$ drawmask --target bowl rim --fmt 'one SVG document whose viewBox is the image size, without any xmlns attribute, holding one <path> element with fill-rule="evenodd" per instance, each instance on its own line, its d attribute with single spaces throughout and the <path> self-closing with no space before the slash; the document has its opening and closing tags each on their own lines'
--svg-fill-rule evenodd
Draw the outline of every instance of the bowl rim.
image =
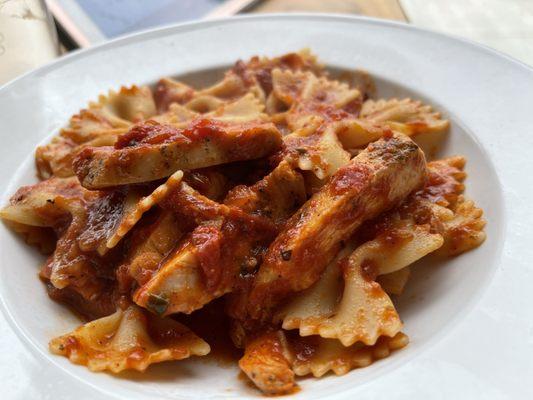
<svg viewBox="0 0 533 400">
<path fill-rule="evenodd" d="M 122 35 L 86 48 L 79 48 L 46 63 L 41 66 L 26 72 L 0 86 L 0 93 L 16 82 L 32 75 L 41 73 L 55 68 L 56 64 L 66 63 L 72 60 L 90 55 L 91 53 L 144 38 L 148 39 L 153 36 L 163 35 L 167 31 L 182 31 L 198 29 L 211 25 L 233 23 L 243 20 L 257 20 L 288 19 L 307 20 L 312 19 L 319 20 L 323 19 L 350 22 L 362 22 L 418 32 L 461 42 L 476 50 L 480 49 L 509 61 L 533 73 L 533 67 L 503 52 L 486 45 L 467 38 L 452 34 L 440 32 L 412 25 L 406 22 L 397 21 L 365 16 L 334 13 L 306 12 L 295 12 L 293 13 L 267 13 L 239 15 L 228 17 L 221 17 L 204 20 L 198 20 L 166 24 L 152 28 L 145 29 Z"/>
<path fill-rule="evenodd" d="M 248 15 L 226 18 L 220 18 L 203 21 L 196 21 L 174 24 L 170 24 L 121 36 L 101 44 L 84 49 L 80 49 L 24 74 L 8 82 L 0 87 L 0 96 L 18 81 L 53 70 L 58 65 L 65 64 L 71 61 L 90 56 L 94 52 L 98 52 L 102 50 L 160 36 L 165 36 L 167 32 L 176 34 L 183 31 L 189 31 L 211 26 L 238 23 L 242 20 L 289 20 L 293 19 L 300 20 L 322 20 L 359 23 L 386 26 L 409 31 L 416 31 L 426 35 L 433 35 L 449 40 L 461 42 L 473 50 L 485 52 L 504 59 L 526 70 L 533 75 L 533 67 L 532 67 L 501 52 L 470 40 L 409 25 L 405 23 L 378 19 L 369 17 L 349 16 L 341 14 L 321 13 L 274 13 L 270 14 Z M 76 375 L 66 370 L 48 358 L 39 348 L 35 348 L 31 339 L 23 334 L 14 317 L 10 312 L 3 296 L 0 296 L 0 307 L 8 322 L 19 338 L 23 337 L 26 347 L 31 349 L 52 364 L 59 367 L 64 372 L 100 393 L 113 394 L 104 388 L 97 387 Z M 509 205 L 502 194 L 503 216 L 503 224 L 502 231 L 506 233 L 509 220 L 507 210 Z M 477 296 L 477 301 L 471 302 L 469 313 L 488 289 L 489 285 L 485 285 Z M 504 243 L 499 243 L 498 253 L 500 262 Z M 501 186 L 501 179 L 494 167 L 496 178 Z M 494 270 L 489 280 L 494 277 Z M 477 140 L 477 136 L 473 136 L 473 140 Z M 4 199 L 7 193 L 3 193 Z M 485 150 L 482 145 L 481 150 Z"/>
</svg>

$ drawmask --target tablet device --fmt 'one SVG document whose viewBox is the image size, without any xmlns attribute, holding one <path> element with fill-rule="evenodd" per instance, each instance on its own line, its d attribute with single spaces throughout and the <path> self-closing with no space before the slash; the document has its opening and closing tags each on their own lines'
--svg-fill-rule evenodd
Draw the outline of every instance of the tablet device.
<svg viewBox="0 0 533 400">
<path fill-rule="evenodd" d="M 251 0 L 47 0 L 47 4 L 57 23 L 61 35 L 66 36 L 71 43 L 69 47 L 86 47 L 122 35 L 162 25 L 210 17 L 218 17 L 235 14 L 249 7 L 258 1 Z"/>
</svg>

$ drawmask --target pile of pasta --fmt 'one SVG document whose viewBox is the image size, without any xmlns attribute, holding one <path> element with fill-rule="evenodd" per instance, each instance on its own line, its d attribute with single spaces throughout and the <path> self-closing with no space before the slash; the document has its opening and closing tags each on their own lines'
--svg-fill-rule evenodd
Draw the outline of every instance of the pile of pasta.
<svg viewBox="0 0 533 400">
<path fill-rule="evenodd" d="M 144 370 L 152 363 L 208 355 L 211 346 L 187 324 L 187 315 L 199 315 L 208 304 L 216 304 L 235 347 L 241 349 L 240 368 L 259 389 L 267 394 L 289 393 L 297 387 L 296 376 L 342 374 L 385 357 L 409 342 L 391 297 L 401 294 L 409 278 L 411 264 L 428 255 L 448 257 L 473 249 L 484 241 L 482 210 L 464 196 L 465 160 L 461 155 L 432 161 L 433 152 L 445 135 L 450 123 L 429 106 L 413 99 L 375 99 L 367 79 L 335 80 L 308 50 L 273 58 L 259 57 L 237 62 L 218 83 L 200 90 L 166 77 L 153 86 L 130 86 L 104 95 L 74 116 L 55 138 L 35 151 L 39 183 L 20 188 L 0 214 L 5 223 L 48 256 L 39 273 L 51 298 L 69 306 L 90 321 L 50 342 L 50 350 L 94 371 Z"/>
</svg>

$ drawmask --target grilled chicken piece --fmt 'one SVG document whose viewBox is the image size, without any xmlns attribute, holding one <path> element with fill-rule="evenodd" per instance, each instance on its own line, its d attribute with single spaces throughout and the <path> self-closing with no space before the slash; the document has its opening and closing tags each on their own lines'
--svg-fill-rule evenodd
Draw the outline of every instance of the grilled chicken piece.
<svg viewBox="0 0 533 400">
<path fill-rule="evenodd" d="M 294 373 L 291 367 L 292 353 L 283 331 L 272 331 L 260 335 L 246 344 L 244 356 L 239 361 L 239 366 L 261 391 L 266 394 L 275 395 L 288 394 L 296 388 Z"/>
<path fill-rule="evenodd" d="M 275 126 L 271 123 L 250 122 L 246 123 L 233 123 L 204 119 L 197 119 L 187 129 L 181 129 L 151 121 L 136 125 L 130 131 L 119 138 L 114 147 L 87 147 L 76 156 L 73 164 L 75 172 L 84 187 L 92 189 L 157 180 L 165 177 L 180 169 L 189 170 L 241 160 L 260 158 L 279 148 L 281 144 L 281 135 Z"/>
<path fill-rule="evenodd" d="M 323 270 L 340 249 L 342 240 L 348 239 L 364 221 L 372 218 L 396 205 L 414 190 L 422 185 L 426 176 L 426 165 L 423 153 L 414 142 L 404 135 L 398 134 L 381 139 L 371 144 L 347 165 L 339 169 L 328 183 L 318 192 L 294 215 L 288 221 L 284 229 L 270 246 L 256 277 L 249 299 L 248 311 L 252 318 L 261 319 L 268 317 L 271 309 L 285 298 L 289 293 L 305 289 L 317 281 Z"/>
<path fill-rule="evenodd" d="M 234 282 L 238 279 L 241 266 L 252 262 L 253 250 L 264 251 L 276 234 L 266 218 L 249 215 L 234 207 L 221 206 L 220 211 L 225 214 L 203 222 L 188 235 L 174 253 L 165 260 L 156 274 L 134 294 L 134 302 L 159 315 L 166 315 L 178 312 L 189 313 L 231 290 Z"/>
<path fill-rule="evenodd" d="M 262 255 L 282 224 L 305 200 L 305 188 L 302 176 L 291 168 L 288 163 L 282 162 L 273 172 L 251 187 L 239 186 L 233 189 L 227 196 L 224 204 L 219 204 L 200 197 L 184 185 L 185 189 L 180 191 L 179 195 L 169 197 L 163 205 L 195 219 L 200 224 L 172 255 L 166 259 L 154 277 L 135 293 L 134 302 L 156 313 L 166 315 L 178 312 L 189 313 L 201 307 L 210 301 L 232 290 L 242 275 L 252 274 L 259 263 Z"/>
</svg>

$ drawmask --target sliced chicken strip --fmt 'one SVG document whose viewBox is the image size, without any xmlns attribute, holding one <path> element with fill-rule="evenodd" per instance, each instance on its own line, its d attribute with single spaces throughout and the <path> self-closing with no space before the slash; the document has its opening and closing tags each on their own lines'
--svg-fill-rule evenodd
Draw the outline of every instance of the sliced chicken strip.
<svg viewBox="0 0 533 400">
<path fill-rule="evenodd" d="M 251 316 L 257 319 L 270 316 L 269 311 L 291 293 L 305 289 L 317 281 L 324 269 L 340 249 L 342 241 L 350 237 L 363 222 L 374 217 L 398 204 L 412 192 L 423 184 L 426 176 L 426 163 L 423 153 L 414 142 L 404 135 L 398 134 L 378 140 L 371 144 L 348 164 L 337 171 L 326 185 L 302 206 L 300 210 L 290 218 L 284 229 L 270 246 L 259 270 L 250 295 L 248 310 Z"/>
<path fill-rule="evenodd" d="M 137 125 L 117 140 L 114 147 L 86 147 L 76 157 L 73 164 L 75 172 L 83 186 L 90 189 L 95 189 L 127 184 L 157 180 L 168 176 L 180 169 L 190 170 L 242 160 L 261 158 L 269 154 L 281 146 L 281 135 L 275 126 L 271 123 L 256 122 L 232 123 L 206 119 L 199 119 L 194 121 L 184 130 L 150 121 Z"/>
</svg>

